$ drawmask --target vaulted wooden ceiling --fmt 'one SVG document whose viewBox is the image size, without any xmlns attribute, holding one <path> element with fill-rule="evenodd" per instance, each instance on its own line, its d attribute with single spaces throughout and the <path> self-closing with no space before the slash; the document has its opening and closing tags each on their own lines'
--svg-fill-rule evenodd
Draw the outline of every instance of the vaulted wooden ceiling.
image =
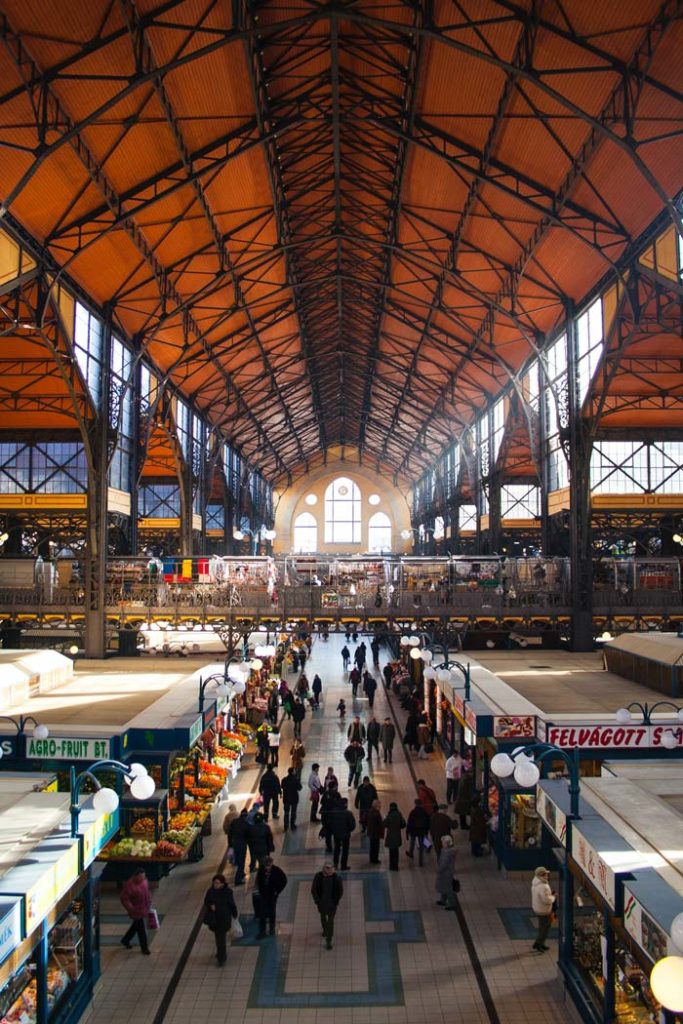
<svg viewBox="0 0 683 1024">
<path fill-rule="evenodd" d="M 672 199 L 683 184 L 682 3 L 650 0 L 443 0 L 315 3 L 304 0 L 88 0 L 3 0 L 0 27 L 0 190 L 3 216 L 28 232 L 95 301 L 112 312 L 114 324 L 270 478 L 298 475 L 339 446 L 357 450 L 365 463 L 404 482 L 418 476 L 430 454 L 435 457 L 515 375 L 542 338 L 564 319 L 568 302 L 576 302 L 629 255 L 632 243 L 663 209 L 680 224 Z"/>
</svg>

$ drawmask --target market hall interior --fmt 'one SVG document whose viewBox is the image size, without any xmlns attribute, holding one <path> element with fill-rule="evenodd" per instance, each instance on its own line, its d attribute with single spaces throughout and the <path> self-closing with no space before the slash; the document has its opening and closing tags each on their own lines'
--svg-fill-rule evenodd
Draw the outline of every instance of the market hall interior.
<svg viewBox="0 0 683 1024">
<path fill-rule="evenodd" d="M 351 838 L 350 870 L 341 874 L 346 888 L 336 917 L 334 949 L 327 951 L 310 893 L 311 880 L 326 858 L 319 824 L 310 824 L 305 781 L 312 762 L 321 764 L 321 776 L 333 765 L 345 796 L 347 767 L 343 759 L 347 729 L 356 711 L 368 723 L 368 699 L 353 700 L 340 655 L 344 634 L 315 640 L 306 670 L 310 680 L 317 671 L 323 680 L 322 709 L 308 714 L 303 725 L 304 781 L 297 833 L 283 833 L 282 818 L 272 822 L 276 861 L 290 880 L 279 901 L 276 937 L 257 940 L 252 907 L 253 875 L 235 892 L 245 937 L 230 946 L 226 968 L 217 971 L 212 933 L 200 925 L 203 897 L 213 873 L 225 864 L 226 842 L 220 826 L 228 805 L 224 802 L 213 813 L 213 835 L 204 840 L 205 860 L 175 869 L 154 894 L 162 923 L 151 944 L 152 955 L 138 967 L 137 953 L 124 950 L 119 943 L 126 919 L 114 890 L 102 894 L 103 972 L 82 1024 L 182 1024 L 193 1017 L 258 1024 L 347 1024 L 411 1024 L 418 1017 L 440 1024 L 542 1024 L 578 1020 L 557 977 L 556 955 L 540 956 L 532 950 L 536 924 L 530 908 L 530 874 L 498 871 L 495 857 L 472 858 L 467 831 L 455 830 L 456 874 L 461 881 L 458 913 L 446 913 L 436 902 L 434 852 L 426 854 L 423 868 L 401 850 L 399 872 L 388 872 L 387 850 L 381 849 L 381 866 L 370 866 L 367 840 L 361 841 L 358 827 Z M 445 800 L 444 759 L 438 752 L 419 762 L 397 742 L 392 766 L 375 763 L 368 770 L 386 812 L 394 800 L 406 817 L 416 798 L 416 777 L 423 778 Z M 231 787 L 230 798 L 239 807 L 249 805 L 257 793 L 259 768 L 250 757 Z M 396 715 L 401 726 L 405 719 L 395 695 L 388 696 L 380 684 L 373 709 L 379 720 Z M 292 745 L 292 722 L 283 722 L 283 753 Z M 335 709 L 341 697 L 347 702 L 347 719 L 341 724 Z M 280 775 L 289 763 L 288 755 L 280 757 Z"/>
</svg>

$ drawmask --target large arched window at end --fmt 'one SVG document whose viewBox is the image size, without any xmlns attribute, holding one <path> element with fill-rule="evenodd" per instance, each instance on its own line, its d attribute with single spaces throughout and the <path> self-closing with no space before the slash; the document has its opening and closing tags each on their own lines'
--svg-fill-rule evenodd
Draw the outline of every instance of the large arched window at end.
<svg viewBox="0 0 683 1024">
<path fill-rule="evenodd" d="M 361 501 L 359 489 L 355 483 L 348 478 L 341 477 L 334 480 L 327 488 L 325 492 L 325 543 L 346 543 L 361 544 Z"/>
<path fill-rule="evenodd" d="M 317 521 L 311 513 L 307 512 L 302 512 L 296 519 L 294 525 L 294 544 L 293 549 L 295 553 L 314 553 L 317 549 Z"/>
<path fill-rule="evenodd" d="M 373 553 L 376 552 L 391 551 L 392 547 L 392 534 L 391 521 L 388 515 L 382 512 L 377 512 L 370 518 L 368 526 L 368 550 Z"/>
</svg>

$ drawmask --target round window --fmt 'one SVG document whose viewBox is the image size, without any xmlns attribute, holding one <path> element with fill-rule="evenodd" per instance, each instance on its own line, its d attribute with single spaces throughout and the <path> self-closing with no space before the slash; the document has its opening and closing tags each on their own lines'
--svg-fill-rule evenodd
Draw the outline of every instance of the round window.
<svg viewBox="0 0 683 1024">
<path fill-rule="evenodd" d="M 368 501 L 370 505 L 374 506 L 378 505 L 381 501 L 380 495 L 374 493 L 369 496 Z"/>
<path fill-rule="evenodd" d="M 305 496 L 305 503 L 310 506 L 314 506 L 317 502 L 317 495 L 310 493 Z"/>
</svg>

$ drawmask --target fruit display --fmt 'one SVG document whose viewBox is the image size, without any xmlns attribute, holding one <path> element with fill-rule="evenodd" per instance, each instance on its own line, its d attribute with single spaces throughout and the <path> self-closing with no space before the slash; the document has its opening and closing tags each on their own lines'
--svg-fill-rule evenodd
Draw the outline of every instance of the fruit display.
<svg viewBox="0 0 683 1024">
<path fill-rule="evenodd" d="M 194 796 L 200 798 L 206 799 L 212 797 L 213 793 L 211 789 L 206 787 L 198 787 L 192 786 L 187 788 L 187 791 Z"/>
<path fill-rule="evenodd" d="M 167 841 L 181 846 L 185 848 L 191 844 L 195 836 L 195 830 L 192 826 L 181 830 L 177 829 L 170 829 L 162 835 L 162 841 Z"/>
<path fill-rule="evenodd" d="M 131 826 L 131 831 L 133 834 L 140 835 L 154 834 L 155 830 L 155 822 L 153 818 L 147 816 L 136 819 Z"/>
<path fill-rule="evenodd" d="M 156 846 L 155 856 L 159 858 L 183 858 L 187 851 L 187 848 L 166 840 L 161 840 Z"/>
<path fill-rule="evenodd" d="M 152 841 L 138 838 L 124 838 L 105 848 L 105 855 L 113 857 L 152 857 L 158 845 Z"/>
<path fill-rule="evenodd" d="M 186 803 L 186 808 L 183 812 L 178 812 L 172 815 L 169 822 L 169 826 L 171 830 L 181 830 L 194 827 L 196 819 L 196 813 L 188 809 Z"/>
</svg>

